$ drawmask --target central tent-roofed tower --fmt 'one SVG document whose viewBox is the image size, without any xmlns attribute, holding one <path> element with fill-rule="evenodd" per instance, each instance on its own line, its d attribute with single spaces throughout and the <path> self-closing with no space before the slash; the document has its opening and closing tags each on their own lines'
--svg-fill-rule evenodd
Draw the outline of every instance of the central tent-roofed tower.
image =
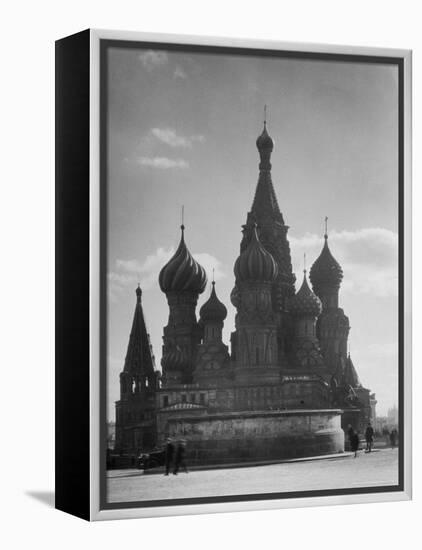
<svg viewBox="0 0 422 550">
<path fill-rule="evenodd" d="M 284 219 L 279 207 L 272 180 L 271 171 L 271 154 L 274 148 L 274 142 L 268 132 L 266 120 L 264 122 L 264 128 L 256 143 L 260 158 L 259 169 L 259 175 L 254 198 L 251 209 L 247 215 L 246 223 L 242 227 L 243 236 L 240 247 L 241 253 L 245 252 L 254 236 L 255 230 L 260 244 L 273 258 L 277 267 L 277 273 L 271 283 L 271 306 L 276 327 L 277 353 L 277 361 L 280 366 L 287 366 L 286 352 L 290 352 L 290 345 L 292 338 L 292 324 L 291 317 L 288 311 L 290 298 L 295 295 L 295 276 L 292 270 L 290 247 L 287 237 L 289 227 L 285 224 Z M 236 275 L 236 282 L 231 297 L 233 305 L 238 308 L 239 281 Z M 232 337 L 232 341 L 236 340 L 235 333 Z"/>
</svg>

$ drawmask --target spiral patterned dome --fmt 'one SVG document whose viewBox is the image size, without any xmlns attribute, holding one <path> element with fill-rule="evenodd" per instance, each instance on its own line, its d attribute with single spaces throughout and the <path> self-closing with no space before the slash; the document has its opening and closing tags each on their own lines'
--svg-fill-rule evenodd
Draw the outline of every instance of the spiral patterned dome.
<svg viewBox="0 0 422 550">
<path fill-rule="evenodd" d="M 164 354 L 161 360 L 161 365 L 166 371 L 173 370 L 177 371 L 182 370 L 189 368 L 189 361 L 187 355 L 178 347 L 173 347 L 168 351 Z"/>
<path fill-rule="evenodd" d="M 320 255 L 310 269 L 310 280 L 316 294 L 319 295 L 326 289 L 339 290 L 341 282 L 343 278 L 343 272 L 341 266 L 332 255 L 328 246 L 328 239 L 327 234 L 324 236 L 325 242 Z"/>
<path fill-rule="evenodd" d="M 159 284 L 162 292 L 166 293 L 174 291 L 188 291 L 200 294 L 205 290 L 207 279 L 205 270 L 199 263 L 195 261 L 186 246 L 184 239 L 184 226 L 181 225 L 182 233 L 180 243 L 174 255 L 162 269 L 159 275 Z"/>
<path fill-rule="evenodd" d="M 227 316 L 227 310 L 223 303 L 219 300 L 216 294 L 215 289 L 215 283 L 213 280 L 212 285 L 212 289 L 210 297 L 203 305 L 200 310 L 200 320 L 203 322 L 220 322 L 224 321 Z"/>
<path fill-rule="evenodd" d="M 257 139 L 256 141 L 256 145 L 259 151 L 267 152 L 271 153 L 273 150 L 274 146 L 274 142 L 273 140 L 268 133 L 266 126 L 266 124 L 264 121 L 264 128 L 261 134 Z"/>
<path fill-rule="evenodd" d="M 240 255 L 236 261 L 234 268 L 234 273 L 237 281 L 260 281 L 271 282 L 276 279 L 278 272 L 278 267 L 273 257 L 263 246 L 259 241 L 255 224 L 250 241 L 246 249 Z"/>
<path fill-rule="evenodd" d="M 305 269 L 303 282 L 301 287 L 299 290 L 291 300 L 289 305 L 291 314 L 297 317 L 304 316 L 308 316 L 317 317 L 321 313 L 322 305 L 318 297 L 313 293 L 308 284 Z"/>
</svg>

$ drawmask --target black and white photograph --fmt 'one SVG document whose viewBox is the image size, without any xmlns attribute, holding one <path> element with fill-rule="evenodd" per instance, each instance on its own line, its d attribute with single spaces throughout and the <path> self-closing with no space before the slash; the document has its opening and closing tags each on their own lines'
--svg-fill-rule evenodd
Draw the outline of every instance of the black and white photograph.
<svg viewBox="0 0 422 550">
<path fill-rule="evenodd" d="M 100 100 L 102 233 L 101 360 L 102 417 L 101 480 L 104 509 L 284 498 L 403 491 L 403 178 L 402 174 L 403 74 L 398 58 L 199 46 L 105 40 L 101 44 Z"/>
<path fill-rule="evenodd" d="M 61 550 L 145 548 L 149 550 L 258 550 L 292 547 L 297 550 L 413 549 L 418 538 L 422 505 L 420 420 L 422 416 L 420 324 L 421 273 L 422 129 L 418 100 L 422 86 L 422 40 L 417 5 L 410 0 L 343 3 L 330 0 L 204 1 L 36 2 L 24 1 L 3 6 L 2 171 L 0 226 L 2 237 L 2 449 L 1 548 Z"/>
</svg>

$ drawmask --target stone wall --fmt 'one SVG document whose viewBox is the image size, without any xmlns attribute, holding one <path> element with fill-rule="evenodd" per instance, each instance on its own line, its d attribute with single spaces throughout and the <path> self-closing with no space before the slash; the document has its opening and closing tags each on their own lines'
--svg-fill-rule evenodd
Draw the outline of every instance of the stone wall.
<svg viewBox="0 0 422 550">
<path fill-rule="evenodd" d="M 330 454 L 344 451 L 344 433 L 341 427 L 341 410 L 297 410 L 295 411 L 274 411 L 227 413 L 190 416 L 172 416 L 167 418 L 165 430 L 173 439 L 185 439 L 187 443 L 187 459 L 190 464 L 205 464 L 280 459 Z"/>
</svg>

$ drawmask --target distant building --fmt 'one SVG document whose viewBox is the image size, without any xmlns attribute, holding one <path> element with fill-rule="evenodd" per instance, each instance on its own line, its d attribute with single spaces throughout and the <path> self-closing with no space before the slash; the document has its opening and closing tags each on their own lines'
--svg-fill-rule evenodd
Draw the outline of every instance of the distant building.
<svg viewBox="0 0 422 550">
<path fill-rule="evenodd" d="M 388 423 L 393 426 L 396 426 L 397 428 L 398 422 L 398 409 L 396 405 L 393 406 L 393 407 L 389 409 L 387 413 Z"/>
<path fill-rule="evenodd" d="M 235 328 L 231 335 L 230 348 L 221 339 L 227 308 L 218 298 L 214 280 L 209 299 L 201 308 L 197 320 L 196 311 L 198 297 L 206 288 L 207 279 L 205 271 L 189 252 L 185 242 L 185 228 L 182 224 L 180 242 L 176 252 L 159 274 L 159 284 L 168 301 L 169 317 L 163 332 L 162 375 L 156 370 L 142 311 L 140 288 L 136 289 L 137 303 L 124 368 L 120 376 L 121 399 L 116 403 L 116 448 L 122 452 L 134 452 L 162 444 L 167 436 L 187 439 L 189 458 L 192 462 L 217 462 L 312 455 L 341 451 L 344 447 L 343 428 L 350 423 L 362 432 L 368 421 L 375 418 L 375 395 L 362 385 L 347 347 L 350 320 L 339 306 L 339 292 L 344 272 L 329 250 L 327 230 L 321 253 L 310 269 L 310 287 L 305 269 L 300 289 L 296 292 L 286 226 L 272 184 L 270 159 L 274 144 L 264 123 L 264 130 L 256 141 L 260 157 L 258 182 L 252 207 L 243 226 L 240 253 L 234 265 L 235 282 L 230 301 L 236 309 Z"/>
</svg>

